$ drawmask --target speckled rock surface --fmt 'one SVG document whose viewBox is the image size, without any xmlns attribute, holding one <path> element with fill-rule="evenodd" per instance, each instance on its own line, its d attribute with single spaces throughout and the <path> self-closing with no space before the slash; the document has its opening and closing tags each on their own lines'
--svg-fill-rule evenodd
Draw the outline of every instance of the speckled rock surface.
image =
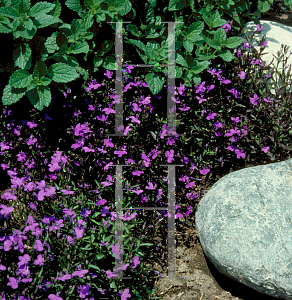
<svg viewBox="0 0 292 300">
<path fill-rule="evenodd" d="M 231 173 L 218 180 L 204 196 L 198 204 L 195 215 L 195 223 L 202 248 L 206 255 L 220 272 L 262 293 L 284 299 L 292 299 L 292 159 L 281 162 L 246 168 Z"/>
</svg>

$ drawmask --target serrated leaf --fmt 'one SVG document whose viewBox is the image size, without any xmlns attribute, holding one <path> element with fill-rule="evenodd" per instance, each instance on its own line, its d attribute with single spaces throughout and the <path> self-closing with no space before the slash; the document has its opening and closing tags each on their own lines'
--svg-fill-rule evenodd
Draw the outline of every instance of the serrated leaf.
<svg viewBox="0 0 292 300">
<path fill-rule="evenodd" d="M 61 9 L 62 9 L 60 2 L 54 1 L 58 3 L 54 3 L 55 5 L 55 7 L 50 11 L 47 13 L 55 17 L 59 18 L 61 13 Z"/>
<path fill-rule="evenodd" d="M 87 42 L 85 41 L 79 41 L 75 43 L 70 46 L 68 50 L 68 53 L 76 54 L 83 53 L 87 54 L 89 51 L 89 46 Z"/>
<path fill-rule="evenodd" d="M 222 53 L 218 52 L 218 56 L 219 56 L 225 61 L 229 62 L 233 60 L 234 58 L 235 60 L 235 56 L 228 50 L 224 50 L 226 49 L 222 50 L 221 52 Z"/>
<path fill-rule="evenodd" d="M 154 95 L 158 94 L 161 90 L 163 86 L 164 81 L 156 74 L 154 73 L 150 73 L 145 76 L 146 83 L 147 83 L 153 95 Z"/>
<path fill-rule="evenodd" d="M 94 21 L 93 18 L 93 13 L 90 11 L 88 12 L 84 15 L 82 19 L 80 19 L 76 20 L 80 23 L 80 27 L 81 31 L 86 31 L 91 27 L 92 27 Z"/>
<path fill-rule="evenodd" d="M 141 37 L 142 33 L 141 33 L 136 25 L 129 24 L 127 27 L 127 31 L 128 29 L 130 33 L 137 37 Z"/>
<path fill-rule="evenodd" d="M 20 17 L 20 13 L 19 12 L 15 6 L 11 6 L 9 7 L 1 7 L 0 10 L 0 16 L 4 16 L 9 17 L 13 19 Z"/>
<path fill-rule="evenodd" d="M 102 66 L 103 67 L 106 69 L 111 70 L 115 70 L 115 68 L 116 60 L 111 56 L 107 56 L 105 59 L 105 60 Z"/>
<path fill-rule="evenodd" d="M 82 12 L 82 10 L 83 10 L 81 5 L 80 2 L 81 1 L 71 0 L 67 0 L 65 3 L 66 6 L 72 10 L 76 12 Z"/>
<path fill-rule="evenodd" d="M 37 87 L 38 86 L 48 86 L 51 82 L 52 80 L 46 77 L 39 78 L 37 77 L 38 78 L 34 78 L 31 83 L 32 87 L 29 86 L 27 89 L 27 91 L 28 91 L 32 89 Z"/>
<path fill-rule="evenodd" d="M 225 45 L 226 47 L 232 49 L 236 48 L 241 45 L 244 41 L 244 39 L 240 37 L 231 37 L 226 40 Z"/>
<path fill-rule="evenodd" d="M 94 8 L 95 6 L 95 4 L 93 0 L 85 0 L 84 3 L 85 6 L 87 10 L 88 8 L 89 10 Z"/>
<path fill-rule="evenodd" d="M 94 57 L 93 62 L 95 68 L 97 68 L 102 64 L 103 60 L 101 57 Z"/>
<path fill-rule="evenodd" d="M 59 32 L 54 32 L 51 36 L 47 38 L 44 44 L 46 49 L 48 53 L 53 53 L 57 50 L 59 49 L 58 42 L 60 46 L 68 44 L 67 43 L 67 39 L 65 35 L 63 33 Z"/>
<path fill-rule="evenodd" d="M 132 6 L 131 2 L 128 0 L 124 0 L 122 4 L 121 2 L 120 5 L 118 7 L 118 12 L 120 16 L 124 16 L 128 14 L 131 10 Z"/>
<path fill-rule="evenodd" d="M 7 84 L 4 89 L 3 92 L 2 101 L 3 105 L 10 105 L 19 101 L 26 93 L 26 89 L 24 88 L 16 88 L 18 89 L 13 88 L 10 84 Z"/>
<path fill-rule="evenodd" d="M 32 20 L 30 19 L 28 19 L 24 21 L 23 24 L 24 28 L 29 29 L 27 30 L 32 30 L 34 25 Z"/>
<path fill-rule="evenodd" d="M 13 53 L 13 59 L 15 63 L 15 66 L 20 67 L 18 68 L 29 70 L 31 67 L 32 58 L 31 56 L 32 52 L 28 44 L 26 43 L 19 45 L 19 47 L 14 50 Z"/>
<path fill-rule="evenodd" d="M 194 23 L 192 23 L 190 27 L 188 29 L 188 35 L 190 38 L 195 37 L 201 33 L 203 31 L 204 27 L 204 22 L 200 21 Z"/>
<path fill-rule="evenodd" d="M 159 55 L 158 56 L 158 51 L 160 48 L 159 44 L 157 44 L 159 43 L 155 41 L 153 42 L 148 42 L 146 46 L 145 53 L 150 59 L 152 61 L 153 59 L 157 59 Z M 154 63 L 156 63 L 155 61 Z"/>
<path fill-rule="evenodd" d="M 193 43 L 188 41 L 189 40 L 183 40 L 183 45 L 186 51 L 190 53 L 194 52 L 193 51 L 193 47 L 194 45 Z"/>
<path fill-rule="evenodd" d="M 40 81 L 41 83 L 41 85 L 46 86 L 48 86 L 51 82 L 52 80 L 46 77 L 41 77 Z"/>
<path fill-rule="evenodd" d="M 95 11 L 95 13 L 96 21 L 99 22 L 104 22 L 106 19 L 105 11 L 100 7 L 100 9 L 99 7 L 97 11 Z"/>
<path fill-rule="evenodd" d="M 18 4 L 19 6 L 19 10 L 21 14 L 27 14 L 28 10 L 29 12 L 30 6 L 30 1 L 28 0 L 24 0 Z"/>
<path fill-rule="evenodd" d="M 45 105 L 47 108 L 51 102 L 51 95 L 50 88 L 42 86 L 39 86 L 39 87 L 32 89 L 28 91 L 27 92 L 28 97 L 30 102 L 34 105 L 34 107 L 40 111 L 42 111 Z"/>
<path fill-rule="evenodd" d="M 215 31 L 214 35 L 214 39 L 218 41 L 221 45 L 222 44 L 225 42 L 226 38 L 226 33 L 224 29 L 223 28 L 219 28 Z"/>
<path fill-rule="evenodd" d="M 181 78 L 182 76 L 182 69 L 178 66 L 176 66 L 176 76 L 177 78 Z"/>
<path fill-rule="evenodd" d="M 37 28 L 41 28 L 48 27 L 50 25 L 58 23 L 63 23 L 63 21 L 57 17 L 51 15 L 43 14 L 45 15 L 41 15 L 34 18 L 33 23 Z"/>
<path fill-rule="evenodd" d="M 181 65 L 185 67 L 189 67 L 188 66 L 187 62 L 181 54 L 177 53 L 176 56 L 177 56 L 176 61 L 176 63 Z"/>
<path fill-rule="evenodd" d="M 50 66 L 47 72 L 47 74 L 53 81 L 57 82 L 66 83 L 74 80 L 78 78 L 79 77 L 79 73 L 76 72 L 75 68 L 68 65 L 64 63 L 57 63 Z"/>
<path fill-rule="evenodd" d="M 30 30 L 28 30 L 26 29 L 13 31 L 13 34 L 15 38 L 16 39 L 20 37 L 31 40 L 34 36 L 36 32 L 36 30 L 37 30 L 35 26 L 32 26 L 34 27 Z"/>
<path fill-rule="evenodd" d="M 202 82 L 201 77 L 199 75 L 195 74 L 193 78 L 194 79 L 192 79 L 194 84 L 197 85 L 200 83 L 198 82 Z M 187 85 L 185 86 L 191 87 L 191 84 L 190 83 Z"/>
<path fill-rule="evenodd" d="M 126 43 L 135 45 L 140 49 L 145 52 L 146 50 L 146 46 L 139 40 L 137 40 L 129 39 Z"/>
<path fill-rule="evenodd" d="M 38 17 L 47 13 L 48 12 L 50 12 L 55 6 L 56 5 L 48 2 L 44 2 L 42 1 L 37 3 L 32 7 L 31 7 L 28 13 L 29 16 L 34 17 Z"/>
<path fill-rule="evenodd" d="M 9 26 L 10 24 L 10 20 L 9 23 L 9 25 L 3 25 L 4 21 L 3 23 L 3 19 L 1 22 L 3 24 L 0 24 L 0 33 L 9 33 L 13 31 L 12 27 L 11 29 L 10 26 Z M 8 20 L 9 19 L 5 18 L 6 19 Z"/>
<path fill-rule="evenodd" d="M 25 88 L 29 86 L 33 78 L 31 74 L 27 71 L 26 70 L 18 69 L 11 75 L 9 79 L 9 83 L 12 87 L 17 88 Z"/>
<path fill-rule="evenodd" d="M 196 65 L 194 65 L 192 66 L 190 71 L 195 74 L 198 74 L 202 72 L 204 70 L 209 68 L 207 67 L 211 64 L 210 63 L 209 61 L 203 61 L 199 62 L 197 61 Z"/>
<path fill-rule="evenodd" d="M 168 10 L 171 11 L 180 10 L 185 7 L 186 7 L 186 1 L 171 0 L 169 1 Z"/>
</svg>

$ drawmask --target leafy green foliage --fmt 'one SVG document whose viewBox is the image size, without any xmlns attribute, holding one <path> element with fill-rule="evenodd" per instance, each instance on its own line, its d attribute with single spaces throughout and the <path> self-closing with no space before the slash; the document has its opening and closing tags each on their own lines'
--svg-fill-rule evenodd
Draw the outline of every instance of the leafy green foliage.
<svg viewBox="0 0 292 300">
<path fill-rule="evenodd" d="M 239 37 L 227 37 L 223 28 L 218 28 L 227 22 L 224 16 L 232 20 L 232 28 L 238 32 L 244 24 L 242 17 L 243 12 L 249 14 L 249 4 L 242 0 L 238 1 L 227 0 L 217 1 L 211 4 L 205 1 L 189 1 L 173 0 L 165 1 L 148 0 L 142 8 L 139 2 L 127 0 L 87 0 L 83 1 L 75 0 L 67 0 L 64 7 L 71 12 L 78 13 L 79 19 L 73 19 L 69 24 L 63 22 L 60 18 L 62 7 L 58 0 L 51 3 L 47 1 L 36 2 L 31 7 L 30 0 L 1 0 L 0 5 L 0 34 L 5 35 L 13 35 L 14 43 L 13 56 L 14 66 L 20 69 L 8 69 L 12 74 L 3 92 L 2 101 L 4 105 L 10 105 L 19 101 L 23 96 L 27 94 L 29 101 L 40 111 L 51 102 L 50 84 L 65 92 L 68 88 L 62 84 L 71 82 L 78 78 L 79 73 L 85 74 L 85 79 L 100 70 L 116 70 L 115 45 L 116 24 L 112 23 L 108 25 L 113 29 L 111 40 L 108 32 L 104 41 L 100 43 L 100 34 L 106 27 L 106 22 L 122 22 L 128 20 L 139 21 L 140 28 L 133 24 L 129 24 L 123 31 L 123 41 L 125 53 L 132 53 L 134 47 L 145 64 L 168 64 L 168 44 L 176 41 L 176 77 L 184 80 L 186 86 L 197 84 L 201 80 L 200 73 L 209 68 L 209 60 L 219 57 L 225 61 L 229 62 L 235 58 L 230 50 L 239 46 L 243 40 Z M 167 69 L 159 67 L 145 78 L 152 94 L 157 94 L 162 88 L 164 80 L 156 73 L 160 71 L 166 73 Z M 258 10 L 256 15 L 251 15 L 251 19 L 258 25 L 256 16 L 268 10 L 274 0 L 258 1 Z M 162 23 L 162 16 L 166 15 L 169 19 L 179 23 L 175 23 L 175 35 L 168 36 L 167 25 Z M 146 24 L 140 24 L 146 10 Z M 163 7 L 163 11 L 158 16 L 159 7 Z M 185 15 L 186 8 L 191 14 Z M 151 39 L 161 39 L 159 43 Z M 144 44 L 143 39 L 151 40 Z M 133 38 L 127 37 L 129 31 Z M 286 1 L 291 6 L 292 0 Z"/>
</svg>

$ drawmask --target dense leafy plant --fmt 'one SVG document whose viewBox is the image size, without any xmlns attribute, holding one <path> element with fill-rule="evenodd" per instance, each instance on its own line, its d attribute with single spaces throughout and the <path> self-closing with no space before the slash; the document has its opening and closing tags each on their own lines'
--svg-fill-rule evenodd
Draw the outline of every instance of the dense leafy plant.
<svg viewBox="0 0 292 300">
<path fill-rule="evenodd" d="M 114 43 L 116 28 L 115 24 L 108 25 L 112 28 L 112 40 L 109 33 L 101 45 L 98 33 L 105 29 L 106 21 L 121 22 L 130 18 L 139 23 L 140 29 L 134 24 L 128 24 L 123 32 L 126 53 L 131 53 L 134 46 L 145 64 L 162 64 L 167 63 L 168 47 L 168 35 L 166 29 L 167 24 L 161 24 L 161 16 L 155 15 L 155 10 L 159 7 L 163 8 L 163 15 L 167 11 L 173 14 L 168 14 L 169 20 L 177 21 L 175 34 L 176 50 L 176 74 L 171 74 L 172 78 L 183 78 L 186 86 L 190 87 L 193 83 L 197 84 L 201 80 L 199 73 L 209 68 L 209 60 L 218 57 L 225 61 L 230 62 L 235 58 L 229 49 L 234 49 L 242 43 L 242 39 L 236 36 L 227 38 L 225 31 L 219 27 L 226 23 L 223 14 L 231 20 L 231 27 L 238 33 L 244 24 L 243 20 L 240 16 L 244 13 L 249 17 L 250 2 L 242 0 L 236 1 L 227 0 L 219 1 L 188 1 L 174 0 L 164 1 L 149 0 L 145 2 L 145 6 L 141 11 L 141 3 L 133 0 L 87 0 L 83 1 L 75 0 L 67 0 L 64 5 L 71 10 L 78 13 L 79 19 L 73 19 L 69 24 L 60 19 L 62 7 L 58 0 L 51 3 L 47 1 L 35 2 L 31 8 L 30 0 L 1 0 L 0 5 L 0 32 L 5 35 L 13 35 L 13 62 L 5 70 L 12 73 L 7 84 L 4 89 L 2 101 L 5 106 L 18 102 L 25 94 L 34 107 L 40 110 L 51 103 L 51 94 L 49 86 L 53 85 L 64 92 L 69 88 L 62 83 L 71 82 L 78 78 L 80 73 L 84 74 L 86 79 L 100 68 L 111 70 L 115 70 L 116 66 Z M 157 67 L 155 71 L 144 76 L 153 96 L 162 90 L 164 80 L 156 72 L 167 72 L 166 68 Z M 258 1 L 258 9 L 255 15 L 251 15 L 251 19 L 258 25 L 258 16 L 269 9 L 274 0 Z M 156 41 L 148 41 L 146 45 L 141 40 L 161 38 L 160 44 Z M 140 23 L 147 10 L 145 25 Z M 127 32 L 131 33 L 135 37 L 127 38 Z M 189 15 L 185 14 L 185 10 L 190 8 Z M 284 2 L 290 5 L 292 0 Z"/>
<path fill-rule="evenodd" d="M 47 139 L 51 115 L 56 108 L 53 103 L 46 112 L 32 111 L 28 120 L 24 120 L 22 125 L 15 123 L 10 109 L 6 106 L 0 121 L 2 166 L 11 178 L 11 186 L 3 194 L 0 208 L 2 233 L 0 237 L 0 285 L 3 298 L 23 299 L 94 299 L 104 297 L 110 299 L 150 299 L 153 291 L 149 284 L 151 267 L 145 265 L 145 254 L 150 243 L 161 252 L 161 248 L 154 243 L 159 223 L 169 215 L 164 210 L 144 216 L 140 213 L 116 215 L 114 183 L 118 183 L 112 165 L 127 164 L 122 173 L 125 192 L 122 208 L 137 207 L 165 207 L 167 203 L 167 176 L 162 172 L 161 164 L 183 164 L 185 168 L 177 168 L 177 177 L 176 199 L 180 200 L 175 209 L 177 218 L 187 217 L 193 210 L 194 202 L 198 201 L 205 191 L 196 191 L 196 181 L 212 172 L 221 175 L 232 167 L 238 168 L 256 161 L 262 162 L 280 159 L 289 151 L 291 144 L 290 122 L 291 118 L 291 94 L 287 89 L 289 82 L 285 82 L 276 95 L 272 95 L 267 81 L 271 74 L 267 74 L 268 66 L 262 68 L 261 57 L 265 44 L 261 41 L 263 48 L 260 52 L 250 49 L 246 52 L 246 41 L 237 52 L 237 59 L 224 65 L 219 59 L 211 61 L 212 68 L 201 73 L 202 81 L 190 91 L 183 85 L 175 89 L 179 122 L 178 130 L 186 134 L 182 137 L 166 137 L 166 115 L 157 118 L 162 112 L 160 102 L 166 107 L 166 87 L 152 99 L 149 86 L 139 78 L 125 78 L 125 110 L 124 133 L 131 132 L 130 136 L 108 138 L 104 135 L 112 132 L 115 124 L 113 104 L 114 81 L 113 72 L 106 71 L 107 79 L 102 82 L 94 81 L 84 86 L 75 94 L 68 90 L 63 103 L 71 124 L 66 133 L 51 132 L 68 141 L 71 150 L 50 148 Z M 124 226 L 123 259 L 124 276 L 133 276 L 132 282 L 115 279 L 114 259 L 116 254 L 115 230 L 114 221 L 116 217 L 122 218 Z M 127 66 L 126 71 L 131 74 L 132 68 Z M 166 233 L 166 228 L 161 225 L 161 229 Z M 225 30 L 230 30 L 227 23 Z"/>
</svg>

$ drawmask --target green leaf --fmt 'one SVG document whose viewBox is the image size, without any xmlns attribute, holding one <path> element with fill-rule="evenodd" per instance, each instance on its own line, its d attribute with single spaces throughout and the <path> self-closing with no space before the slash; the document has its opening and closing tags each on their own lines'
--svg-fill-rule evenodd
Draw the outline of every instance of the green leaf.
<svg viewBox="0 0 292 300">
<path fill-rule="evenodd" d="M 192 41 L 193 40 L 197 40 L 197 35 L 198 35 L 203 31 L 204 27 L 204 22 L 202 21 L 197 21 L 199 22 L 192 23 L 190 27 L 188 29 L 188 36 L 187 34 L 188 38 Z"/>
<path fill-rule="evenodd" d="M 152 246 L 154 244 L 148 243 L 142 243 L 141 242 L 140 247 L 143 246 Z"/>
<path fill-rule="evenodd" d="M 157 59 L 159 55 L 157 50 L 161 49 L 157 41 L 152 41 L 154 42 L 148 42 L 146 46 L 145 54 L 150 58 L 150 64 L 157 63 Z"/>
<path fill-rule="evenodd" d="M 176 56 L 177 56 L 176 63 L 181 65 L 185 67 L 189 67 L 188 66 L 187 62 L 181 54 L 177 53 Z"/>
<path fill-rule="evenodd" d="M 67 0 L 65 3 L 66 6 L 72 10 L 76 12 L 82 12 L 82 10 L 83 10 L 81 5 L 80 2 L 81 1 L 71 0 Z"/>
<path fill-rule="evenodd" d="M 61 46 L 66 45 L 67 45 L 68 41 L 66 36 L 63 33 L 59 32 L 54 32 L 51 36 L 47 38 L 44 44 L 46 49 L 48 53 L 53 53 L 61 47 Z"/>
<path fill-rule="evenodd" d="M 32 58 L 31 56 L 32 52 L 28 44 L 27 43 L 23 43 L 25 44 L 22 44 L 17 48 L 13 51 L 13 59 L 15 63 L 15 66 L 20 67 L 18 68 L 29 70 L 31 67 Z"/>
<path fill-rule="evenodd" d="M 115 68 L 116 60 L 111 56 L 107 56 L 105 59 L 105 60 L 102 66 L 106 69 L 111 70 L 115 70 Z"/>
<path fill-rule="evenodd" d="M 73 54 L 85 53 L 86 55 L 89 51 L 89 46 L 87 42 L 85 41 L 79 41 L 75 43 L 70 46 L 68 50 L 68 53 Z"/>
<path fill-rule="evenodd" d="M 0 16 L 6 16 L 13 19 L 20 17 L 20 13 L 19 12 L 15 6 L 12 6 L 8 7 L 1 7 L 0 10 Z"/>
<path fill-rule="evenodd" d="M 88 268 L 92 268 L 97 270 L 100 271 L 100 267 L 99 269 L 97 266 L 90 264 L 88 264 Z"/>
<path fill-rule="evenodd" d="M 23 24 L 24 28 L 29 29 L 27 30 L 32 30 L 34 26 L 33 21 L 30 19 L 28 19 L 24 21 Z"/>
<path fill-rule="evenodd" d="M 151 131 L 150 132 L 151 134 L 156 141 L 156 134 Z"/>
<path fill-rule="evenodd" d="M 262 13 L 267 12 L 271 8 L 269 3 L 267 2 L 269 1 L 258 1 L 258 8 L 261 12 Z"/>
<path fill-rule="evenodd" d="M 56 5 L 48 2 L 42 2 L 42 1 L 37 3 L 29 10 L 28 15 L 32 17 L 39 17 L 43 15 L 52 10 L 55 6 Z M 1 8 L 0 10 L 1 12 Z"/>
<path fill-rule="evenodd" d="M 231 37 L 227 39 L 225 45 L 228 49 L 229 48 L 233 49 L 239 47 L 244 41 L 244 39 L 240 37 Z"/>
<path fill-rule="evenodd" d="M 110 288 L 116 290 L 117 288 L 116 282 L 114 281 L 113 280 L 110 284 Z"/>
<path fill-rule="evenodd" d="M 185 7 L 186 7 L 186 0 L 171 0 L 169 1 L 168 10 L 171 11 L 180 10 Z"/>
<path fill-rule="evenodd" d="M 57 17 L 50 15 L 43 14 L 43 15 L 38 16 L 34 18 L 33 23 L 37 28 L 41 28 L 48 27 L 50 25 L 58 23 L 63 23 L 63 21 Z"/>
<path fill-rule="evenodd" d="M 17 88 L 25 88 L 29 86 L 31 82 L 33 77 L 32 76 L 28 71 L 20 69 L 18 69 L 11 75 L 9 79 L 9 83 L 12 87 Z"/>
<path fill-rule="evenodd" d="M 150 73 L 145 76 L 146 83 L 148 84 L 148 85 L 153 95 L 154 95 L 158 94 L 161 90 L 163 86 L 164 81 L 156 74 L 154 73 Z"/>
<path fill-rule="evenodd" d="M 200 62 L 196 61 L 196 65 L 193 65 L 190 70 L 192 73 L 197 74 L 201 73 L 204 70 L 209 68 L 207 67 L 211 64 L 210 63 L 209 61 L 202 61 Z"/>
<path fill-rule="evenodd" d="M 96 220 L 91 219 L 91 221 L 100 226 L 100 222 L 94 221 Z"/>
<path fill-rule="evenodd" d="M 128 0 L 123 0 L 123 3 L 120 3 L 120 6 L 118 8 L 119 14 L 120 16 L 124 16 L 130 12 L 132 7 L 132 5 L 130 1 Z"/>
<path fill-rule="evenodd" d="M 11 28 L 10 27 L 10 22 L 8 18 L 5 18 L 0 16 L 0 33 L 10 33 L 14 30 Z M 4 23 L 8 25 L 3 25 Z"/>
<path fill-rule="evenodd" d="M 97 23 L 98 22 L 104 22 L 106 19 L 105 12 L 100 6 L 96 12 L 95 10 L 95 15 Z"/>
<path fill-rule="evenodd" d="M 125 43 L 136 45 L 137 47 L 145 52 L 146 52 L 146 47 L 140 40 L 136 40 L 130 39 Z"/>
<path fill-rule="evenodd" d="M 42 79 L 33 79 L 32 83 L 35 87 L 38 86 L 48 86 L 51 82 L 52 80 L 48 78 L 44 77 L 40 78 Z"/>
<path fill-rule="evenodd" d="M 224 29 L 222 28 L 218 28 L 215 33 L 214 35 L 214 39 L 218 41 L 221 45 L 222 44 L 225 42 L 226 38 L 226 33 Z"/>
<path fill-rule="evenodd" d="M 64 83 L 72 81 L 78 78 L 79 77 L 79 73 L 76 72 L 75 68 L 68 65 L 64 63 L 55 63 L 57 64 L 52 64 L 49 68 L 47 72 L 47 74 L 52 80 L 56 82 L 60 82 Z"/>
<path fill-rule="evenodd" d="M 99 253 L 95 256 L 94 260 L 99 260 L 103 258 L 104 256 L 104 254 L 100 253 Z"/>
<path fill-rule="evenodd" d="M 19 4 L 19 10 L 21 14 L 25 14 L 26 15 L 30 8 L 30 1 L 28 0 L 22 0 L 24 1 L 19 1 L 18 6 Z"/>
<path fill-rule="evenodd" d="M 41 80 L 42 85 L 44 86 L 48 86 L 51 82 L 52 80 L 46 77 L 42 77 Z"/>
<path fill-rule="evenodd" d="M 218 56 L 220 56 L 223 60 L 229 62 L 233 60 L 231 59 L 235 59 L 235 57 L 229 50 L 223 49 L 225 50 L 222 50 L 218 52 Z"/>
<path fill-rule="evenodd" d="M 101 212 L 95 212 L 95 214 L 91 217 L 94 218 L 95 218 L 101 214 Z"/>
<path fill-rule="evenodd" d="M 97 68 L 102 64 L 103 60 L 101 57 L 97 57 L 95 56 L 93 60 L 94 67 Z"/>
<path fill-rule="evenodd" d="M 176 66 L 176 76 L 177 78 L 181 78 L 182 76 L 182 69 L 178 66 Z"/>
<path fill-rule="evenodd" d="M 28 90 L 27 93 L 29 100 L 34 106 L 34 107 L 40 111 L 42 111 L 45 105 L 47 108 L 51 102 L 51 93 L 49 88 L 44 86 L 39 86 L 39 87 L 32 89 Z"/>
<path fill-rule="evenodd" d="M 37 30 L 35 26 L 32 26 L 34 27 L 30 30 L 26 29 L 18 30 L 13 31 L 13 34 L 15 38 L 16 39 L 20 37 L 31 40 L 34 36 L 36 32 L 36 30 Z"/>
<path fill-rule="evenodd" d="M 26 93 L 26 89 L 24 88 L 14 88 L 9 84 L 7 84 L 4 89 L 3 92 L 2 101 L 3 105 L 10 105 L 19 101 Z"/>
<path fill-rule="evenodd" d="M 195 74 L 193 78 L 194 79 L 192 79 L 194 84 L 197 85 L 199 84 L 199 80 L 201 82 L 202 81 L 200 76 L 196 74 Z M 192 85 L 189 85 L 191 84 L 187 85 L 189 87 Z"/>
<path fill-rule="evenodd" d="M 127 29 L 127 30 L 135 36 L 140 38 L 142 34 L 139 30 L 137 26 L 135 25 L 130 24 L 126 27 Z"/>
<path fill-rule="evenodd" d="M 60 17 L 61 11 L 62 8 L 60 3 L 59 1 L 55 1 L 55 7 L 49 12 L 48 13 L 48 14 L 58 18 Z M 55 26 L 54 28 L 56 28 Z M 66 6 L 66 3 L 65 4 Z"/>
</svg>

